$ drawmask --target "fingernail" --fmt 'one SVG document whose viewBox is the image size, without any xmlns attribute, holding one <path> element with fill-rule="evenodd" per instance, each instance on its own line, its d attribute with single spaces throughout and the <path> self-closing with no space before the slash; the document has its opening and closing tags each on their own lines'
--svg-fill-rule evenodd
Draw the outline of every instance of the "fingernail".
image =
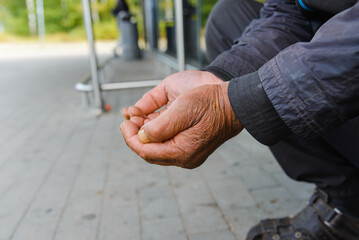
<svg viewBox="0 0 359 240">
<path fill-rule="evenodd" d="M 144 129 L 140 129 L 140 131 L 138 133 L 138 138 L 140 142 L 146 144 L 146 143 L 150 143 L 150 141 L 147 137 L 145 133 Z"/>
<path fill-rule="evenodd" d="M 121 114 L 126 120 L 130 120 L 130 118 L 129 117 L 124 115 L 124 109 L 121 110 Z"/>
</svg>

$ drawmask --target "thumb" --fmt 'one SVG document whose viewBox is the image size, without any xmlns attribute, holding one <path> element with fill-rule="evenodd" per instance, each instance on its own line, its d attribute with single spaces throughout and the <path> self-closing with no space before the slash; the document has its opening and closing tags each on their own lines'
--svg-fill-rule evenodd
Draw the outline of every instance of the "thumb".
<svg viewBox="0 0 359 240">
<path fill-rule="evenodd" d="M 142 143 L 155 142 L 162 142 L 169 139 L 173 137 L 184 130 L 188 128 L 192 125 L 193 121 L 191 108 L 182 103 L 177 99 L 169 108 L 158 116 L 158 117 L 147 123 L 141 128 L 138 134 L 138 138 Z"/>
<path fill-rule="evenodd" d="M 134 105 L 139 108 L 144 112 L 142 113 L 147 114 L 145 115 L 152 113 L 166 104 L 168 100 L 166 92 L 164 86 L 163 82 L 162 82 L 154 88 L 149 91 L 145 94 L 144 94 L 142 98 L 138 100 L 138 102 Z"/>
</svg>

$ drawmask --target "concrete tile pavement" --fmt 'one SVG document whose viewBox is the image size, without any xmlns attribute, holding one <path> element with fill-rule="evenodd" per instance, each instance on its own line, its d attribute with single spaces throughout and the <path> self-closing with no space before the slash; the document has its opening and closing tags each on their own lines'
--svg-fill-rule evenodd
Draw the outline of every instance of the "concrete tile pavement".
<svg viewBox="0 0 359 240">
<path fill-rule="evenodd" d="M 81 107 L 79 94 L 73 90 L 73 86 L 88 70 L 88 60 L 85 56 L 59 57 L 53 58 L 1 60 L 0 83 L 0 107 L 5 110 L 0 113 L 0 119 L 5 123 L 0 125 L 0 228 L 0 239 L 53 240 L 71 239 L 134 240 L 186 240 L 243 240 L 248 229 L 262 218 L 293 214 L 301 208 L 309 196 L 313 186 L 292 181 L 285 176 L 266 147 L 258 143 L 245 131 L 223 145 L 199 168 L 192 170 L 157 166 L 146 163 L 128 149 L 123 140 L 119 128 L 121 122 L 120 109 L 134 103 L 147 89 L 140 89 L 106 93 L 106 100 L 113 105 L 113 111 L 98 118 L 92 117 L 88 110 Z M 164 70 L 150 59 L 138 62 L 125 63 L 117 62 L 120 67 L 113 66 L 112 70 L 121 70 L 121 78 L 154 77 L 165 76 Z M 119 78 L 115 71 L 111 77 Z M 125 68 L 130 69 L 127 76 Z"/>
</svg>

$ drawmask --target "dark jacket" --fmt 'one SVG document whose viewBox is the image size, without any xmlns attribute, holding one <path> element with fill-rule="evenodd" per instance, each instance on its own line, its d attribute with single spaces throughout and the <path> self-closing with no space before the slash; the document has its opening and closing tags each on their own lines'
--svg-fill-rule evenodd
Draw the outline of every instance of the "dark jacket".
<svg viewBox="0 0 359 240">
<path fill-rule="evenodd" d="M 313 0 L 301 1 L 307 9 L 299 9 L 294 0 L 268 0 L 261 11 L 261 18 L 253 21 L 246 29 L 242 36 L 235 43 L 231 49 L 219 55 L 209 66 L 208 70 L 225 80 L 230 80 L 229 89 L 229 96 L 231 104 L 237 116 L 244 126 L 256 139 L 264 144 L 271 145 L 291 134 L 302 140 L 307 141 L 322 135 L 330 130 L 359 115 L 359 3 L 355 0 L 348 0 L 346 5 L 341 4 L 339 9 L 329 4 L 328 7 L 312 5 Z"/>
</svg>

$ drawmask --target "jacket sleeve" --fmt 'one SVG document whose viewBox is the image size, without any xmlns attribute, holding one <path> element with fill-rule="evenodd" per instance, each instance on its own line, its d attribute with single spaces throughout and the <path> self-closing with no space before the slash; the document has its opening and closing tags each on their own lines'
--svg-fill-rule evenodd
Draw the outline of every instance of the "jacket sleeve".
<svg viewBox="0 0 359 240">
<path fill-rule="evenodd" d="M 299 41 L 309 41 L 313 36 L 312 23 L 302 15 L 296 6 L 295 0 L 268 0 L 261 9 L 260 18 L 253 21 L 245 30 L 240 38 L 236 39 L 231 49 L 220 54 L 206 69 L 224 80 L 229 80 L 258 70 L 261 66 L 272 58 L 283 49 Z"/>
<path fill-rule="evenodd" d="M 326 22 L 316 33 L 310 42 L 300 42 L 292 45 L 281 52 L 259 69 L 258 74 L 266 95 L 280 117 L 289 128 L 293 134 L 303 140 L 307 141 L 322 135 L 343 123 L 359 115 L 359 2 L 352 7 L 336 15 Z"/>
</svg>

